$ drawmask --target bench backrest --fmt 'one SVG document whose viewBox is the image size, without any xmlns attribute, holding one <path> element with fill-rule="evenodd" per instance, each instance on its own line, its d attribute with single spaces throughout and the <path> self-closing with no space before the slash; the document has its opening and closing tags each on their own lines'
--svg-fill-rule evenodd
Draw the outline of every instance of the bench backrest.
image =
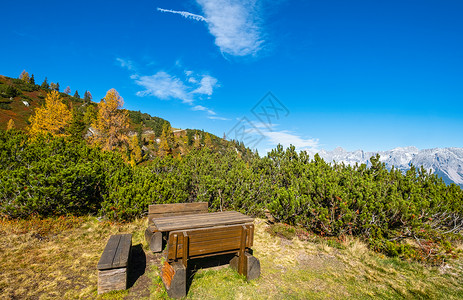
<svg viewBox="0 0 463 300">
<path fill-rule="evenodd" d="M 169 261 L 177 260 L 181 258 L 186 266 L 185 260 L 191 258 L 197 258 L 215 255 L 239 252 L 252 247 L 254 231 L 254 225 L 250 223 L 248 224 L 234 225 L 215 227 L 170 232 L 169 235 L 166 254 Z"/>
<path fill-rule="evenodd" d="M 119 234 L 117 235 L 112 235 L 109 240 L 97 265 L 98 270 L 104 270 L 109 269 L 122 268 L 127 267 L 129 258 L 130 258 L 130 253 L 132 241 L 132 234 Z"/>
<path fill-rule="evenodd" d="M 208 202 L 195 202 L 193 203 L 183 203 L 163 204 L 159 204 L 149 205 L 149 209 L 148 214 L 149 222 L 152 218 L 169 217 L 167 216 L 183 215 L 203 213 L 208 213 Z"/>
</svg>

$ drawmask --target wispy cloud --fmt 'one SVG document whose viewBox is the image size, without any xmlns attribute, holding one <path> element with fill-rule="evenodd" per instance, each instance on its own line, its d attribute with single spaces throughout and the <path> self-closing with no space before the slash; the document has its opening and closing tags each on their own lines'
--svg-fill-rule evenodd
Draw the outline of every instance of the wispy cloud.
<svg viewBox="0 0 463 300">
<path fill-rule="evenodd" d="M 216 115 L 216 113 L 212 110 L 208 108 L 201 105 L 197 105 L 192 108 L 193 111 L 204 111 L 211 115 Z"/>
<path fill-rule="evenodd" d="M 215 111 L 205 106 L 197 104 L 198 101 L 210 99 L 216 88 L 220 87 L 219 81 L 214 77 L 208 74 L 203 74 L 184 68 L 180 61 L 176 60 L 174 68 L 169 73 L 162 70 L 157 71 L 154 75 L 142 75 L 135 72 L 129 77 L 138 85 L 144 89 L 135 94 L 140 97 L 153 96 L 163 100 L 180 100 L 184 103 L 190 105 L 192 111 L 203 111 L 207 113 L 209 117 L 214 116 L 219 119 Z M 123 68 L 134 70 L 134 64 L 132 61 L 120 58 L 116 58 L 116 62 Z"/>
<path fill-rule="evenodd" d="M 120 65 L 121 67 L 126 68 L 131 71 L 135 70 L 134 69 L 134 65 L 132 61 L 121 58 L 116 58 L 116 60 Z"/>
<path fill-rule="evenodd" d="M 207 118 L 211 119 L 216 120 L 228 121 L 231 120 L 231 119 L 223 117 L 215 116 L 208 116 Z"/>
<path fill-rule="evenodd" d="M 200 86 L 192 92 L 198 94 L 202 94 L 210 96 L 212 95 L 214 88 L 218 86 L 218 80 L 215 78 L 211 76 L 207 75 L 203 75 L 199 83 Z M 195 79 L 190 82 L 196 83 L 196 79 Z M 188 80 L 193 79 L 191 76 Z"/>
<path fill-rule="evenodd" d="M 205 15 L 203 16 L 184 11 L 177 11 L 159 8 L 158 11 L 179 14 L 186 18 L 206 22 L 210 33 L 215 37 L 215 43 L 220 49 L 222 53 L 237 56 L 241 56 L 256 55 L 258 51 L 262 48 L 264 41 L 261 23 L 259 8 L 257 4 L 257 0 L 195 0 L 201 7 Z"/>
<path fill-rule="evenodd" d="M 206 20 L 203 16 L 199 15 L 184 11 L 178 11 L 166 9 L 158 8 L 156 9 L 161 12 L 165 12 L 169 13 L 178 14 L 188 19 L 192 19 L 198 21 L 206 21 Z"/>
<path fill-rule="evenodd" d="M 255 0 L 197 0 L 197 3 L 201 6 L 206 18 L 210 33 L 215 37 L 215 44 L 219 47 L 222 52 L 235 56 L 240 56 L 255 55 L 261 48 L 264 41 L 262 35 L 262 30 L 260 26 L 260 21 L 258 8 Z"/>
<path fill-rule="evenodd" d="M 313 150 L 318 149 L 319 145 L 319 140 L 312 138 L 307 139 L 303 138 L 299 135 L 298 135 L 286 130 L 280 131 L 262 131 L 262 134 L 269 138 L 270 143 L 275 144 L 281 144 L 285 147 L 288 147 L 290 145 L 294 145 L 298 151 L 301 150 Z"/>
<path fill-rule="evenodd" d="M 154 96 L 160 99 L 166 100 L 171 99 L 178 99 L 185 103 L 193 105 L 193 101 L 201 99 L 204 96 L 210 97 L 216 88 L 220 86 L 218 80 L 212 76 L 207 74 L 197 74 L 192 71 L 186 71 L 180 72 L 179 76 L 174 75 L 163 71 L 159 71 L 153 75 L 147 76 L 141 76 L 137 74 L 130 75 L 130 78 L 134 80 L 136 84 L 144 88 L 145 89 L 136 93 L 139 97 Z M 198 110 L 206 111 L 211 114 L 212 111 L 207 109 L 202 106 L 196 106 Z M 127 66 L 121 63 L 122 68 Z"/>
<path fill-rule="evenodd" d="M 178 99 L 185 103 L 191 104 L 193 101 L 193 97 L 189 91 L 189 87 L 184 84 L 180 79 L 163 71 L 160 71 L 155 74 L 150 76 L 136 76 L 133 78 L 137 84 L 145 88 L 145 90 L 137 92 L 137 95 L 142 97 L 145 96 L 154 96 L 164 100 L 173 99 Z"/>
</svg>

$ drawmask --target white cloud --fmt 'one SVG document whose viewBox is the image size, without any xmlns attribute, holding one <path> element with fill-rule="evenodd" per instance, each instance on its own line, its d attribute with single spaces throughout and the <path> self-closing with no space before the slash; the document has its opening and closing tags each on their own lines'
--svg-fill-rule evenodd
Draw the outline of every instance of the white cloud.
<svg viewBox="0 0 463 300">
<path fill-rule="evenodd" d="M 116 58 L 116 60 L 120 65 L 121 67 L 126 68 L 129 70 L 134 70 L 134 65 L 132 61 L 123 59 L 121 58 Z"/>
<path fill-rule="evenodd" d="M 199 83 L 200 85 L 197 89 L 193 91 L 193 93 L 202 94 L 206 95 L 211 96 L 215 87 L 218 86 L 218 82 L 217 79 L 211 76 L 207 75 L 203 75 Z"/>
<path fill-rule="evenodd" d="M 178 60 L 176 63 L 175 74 L 170 74 L 164 71 L 159 71 L 153 75 L 148 76 L 136 74 L 136 73 L 129 76 L 135 83 L 144 88 L 135 94 L 140 97 L 153 96 L 165 100 L 176 99 L 180 100 L 184 103 L 191 105 L 193 111 L 204 111 L 210 116 L 216 116 L 216 112 L 209 108 L 201 105 L 196 105 L 195 102 L 201 100 L 205 97 L 210 98 L 216 88 L 220 86 L 217 79 L 207 74 L 197 74 L 193 71 L 187 69 L 183 70 L 182 64 Z M 130 68 L 133 64 L 129 61 L 119 58 L 115 58 L 121 67 Z"/>
<path fill-rule="evenodd" d="M 220 49 L 222 53 L 237 56 L 256 55 L 261 48 L 264 42 L 257 0 L 195 0 L 201 7 L 205 15 L 203 16 L 184 11 L 176 11 L 167 9 L 157 8 L 158 11 L 179 14 L 186 18 L 206 22 L 210 33 L 215 37 L 215 43 Z"/>
<path fill-rule="evenodd" d="M 197 105 L 192 108 L 193 111 L 205 111 L 209 114 L 212 115 L 216 115 L 216 113 L 212 110 L 208 108 L 201 105 Z"/>
<path fill-rule="evenodd" d="M 257 7 L 256 0 L 197 0 L 197 3 L 202 7 L 210 33 L 215 37 L 215 44 L 219 47 L 222 52 L 235 56 L 240 56 L 255 55 L 261 48 L 264 41 L 262 35 L 262 30 L 260 27 L 259 13 Z"/>
<path fill-rule="evenodd" d="M 290 145 L 294 145 L 297 151 L 304 150 L 313 150 L 319 148 L 319 140 L 311 138 L 305 139 L 301 137 L 286 130 L 281 131 L 263 131 L 262 134 L 269 138 L 270 142 L 273 144 L 281 144 L 285 147 L 288 147 Z"/>
<path fill-rule="evenodd" d="M 208 116 L 207 118 L 215 120 L 222 120 L 227 121 L 231 119 L 222 117 L 215 116 Z"/>
<path fill-rule="evenodd" d="M 167 73 L 163 71 L 160 71 L 155 74 L 151 76 L 141 76 L 134 80 L 139 85 L 145 88 L 145 90 L 137 92 L 137 96 L 154 96 L 164 100 L 171 99 L 179 99 L 186 103 L 193 103 L 193 98 L 190 92 L 188 92 L 189 87 L 184 84 L 180 79 Z"/>
<path fill-rule="evenodd" d="M 178 14 L 188 19 L 192 19 L 198 21 L 206 21 L 206 19 L 202 16 L 190 13 L 191 12 L 181 11 L 176 11 L 167 9 L 157 8 L 158 11 L 162 12 L 166 12 L 176 14 Z"/>
<path fill-rule="evenodd" d="M 217 79 L 209 75 L 195 75 L 193 71 L 184 71 L 179 75 L 184 74 L 188 77 L 183 76 L 181 78 L 163 71 L 159 71 L 155 74 L 150 76 L 140 76 L 136 74 L 131 75 L 130 78 L 134 80 L 136 84 L 143 87 L 145 90 L 137 92 L 137 95 L 142 97 L 147 96 L 154 96 L 164 100 L 171 99 L 178 99 L 185 103 L 193 105 L 195 100 L 201 99 L 201 96 L 212 96 L 214 89 L 220 86 Z M 214 116 L 215 112 L 202 106 L 198 105 L 195 110 L 205 111 Z"/>
</svg>

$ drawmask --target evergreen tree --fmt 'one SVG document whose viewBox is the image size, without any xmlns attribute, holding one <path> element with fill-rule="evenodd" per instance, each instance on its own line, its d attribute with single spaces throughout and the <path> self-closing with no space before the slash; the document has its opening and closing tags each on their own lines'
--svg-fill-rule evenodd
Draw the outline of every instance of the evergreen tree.
<svg viewBox="0 0 463 300">
<path fill-rule="evenodd" d="M 80 108 L 74 108 L 72 111 L 72 120 L 67 130 L 68 133 L 73 140 L 78 141 L 82 140 L 84 135 L 87 128 L 87 126 L 84 121 L 84 115 Z"/>
<path fill-rule="evenodd" d="M 92 99 L 92 96 L 90 92 L 89 91 L 85 91 L 84 96 L 84 101 L 85 103 L 89 103 Z"/>
<path fill-rule="evenodd" d="M 78 98 L 76 99 L 80 99 L 80 96 L 77 90 L 76 90 L 73 97 Z"/>
<path fill-rule="evenodd" d="M 44 89 L 50 89 L 49 82 L 48 84 L 47 77 L 45 77 L 45 78 L 42 84 L 41 83 L 41 88 Z"/>
<path fill-rule="evenodd" d="M 30 84 L 35 85 L 35 81 L 34 74 L 32 74 L 29 81 Z"/>
</svg>

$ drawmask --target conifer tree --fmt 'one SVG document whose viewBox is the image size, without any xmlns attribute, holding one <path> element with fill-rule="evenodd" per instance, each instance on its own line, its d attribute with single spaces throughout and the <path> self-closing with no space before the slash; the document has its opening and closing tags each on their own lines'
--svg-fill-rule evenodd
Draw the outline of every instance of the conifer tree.
<svg viewBox="0 0 463 300">
<path fill-rule="evenodd" d="M 84 115 L 82 111 L 78 108 L 74 108 L 72 111 L 72 120 L 67 130 L 67 131 L 72 139 L 78 141 L 82 140 L 84 134 L 87 128 L 87 126 L 84 121 Z"/>
<path fill-rule="evenodd" d="M 76 90 L 73 97 L 78 98 L 76 99 L 80 99 L 80 96 L 77 90 Z"/>
<path fill-rule="evenodd" d="M 10 119 L 7 124 L 7 128 L 6 129 L 7 131 L 15 128 L 15 124 L 13 119 L 10 118 Z"/>
<path fill-rule="evenodd" d="M 30 134 L 34 136 L 45 133 L 50 133 L 54 136 L 67 136 L 66 130 L 72 119 L 72 115 L 70 111 L 62 101 L 61 97 L 57 91 L 52 91 L 46 95 L 45 106 L 35 109 L 35 115 L 31 116 L 30 120 L 31 124 L 29 130 Z"/>
<path fill-rule="evenodd" d="M 30 78 L 28 72 L 27 72 L 24 70 L 23 70 L 19 77 L 19 79 L 23 80 L 24 82 L 29 83 Z"/>
<path fill-rule="evenodd" d="M 201 140 L 197 133 L 198 132 L 195 132 L 193 146 L 194 149 L 199 150 L 201 148 L 201 144 L 200 141 Z"/>
<path fill-rule="evenodd" d="M 30 84 L 35 85 L 35 81 L 34 74 L 32 74 L 29 81 Z"/>
<path fill-rule="evenodd" d="M 130 138 L 131 158 L 130 163 L 133 167 L 134 166 L 142 161 L 143 157 L 142 154 L 142 150 L 140 146 L 140 140 L 138 135 L 136 134 L 132 136 L 131 140 Z"/>
<path fill-rule="evenodd" d="M 127 131 L 129 127 L 129 120 L 127 112 L 120 109 L 123 105 L 123 100 L 115 89 L 110 89 L 105 96 L 98 105 L 98 112 L 96 120 L 91 125 L 97 130 L 96 134 L 93 139 L 95 143 L 101 146 L 103 150 L 111 151 L 117 149 L 122 152 L 126 146 L 127 148 L 128 140 Z"/>
<path fill-rule="evenodd" d="M 172 154 L 172 136 L 171 138 L 172 133 L 171 128 L 168 124 L 167 122 L 163 124 L 163 126 L 162 133 L 160 138 L 159 155 L 159 156 L 164 157 Z"/>
<path fill-rule="evenodd" d="M 213 149 L 213 146 L 211 138 L 209 133 L 207 133 L 205 134 L 204 143 L 205 147 L 209 149 Z"/>
<path fill-rule="evenodd" d="M 87 103 L 91 101 L 92 100 L 92 96 L 90 92 L 89 91 L 85 91 L 84 96 L 84 102 Z"/>
<path fill-rule="evenodd" d="M 41 88 L 44 89 L 50 89 L 49 82 L 48 84 L 47 77 L 45 77 L 45 78 L 42 84 L 41 83 Z"/>
<path fill-rule="evenodd" d="M 69 86 L 67 86 L 64 91 L 64 93 L 68 94 L 68 96 L 71 92 L 71 90 Z"/>
</svg>

